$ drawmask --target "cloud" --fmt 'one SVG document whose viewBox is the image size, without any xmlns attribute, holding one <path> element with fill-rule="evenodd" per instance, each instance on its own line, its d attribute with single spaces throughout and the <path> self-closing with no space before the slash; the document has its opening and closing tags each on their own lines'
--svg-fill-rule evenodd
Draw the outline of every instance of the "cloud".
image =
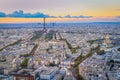
<svg viewBox="0 0 120 80">
<path fill-rule="evenodd" d="M 59 18 L 56 16 L 49 16 L 49 18 Z"/>
<path fill-rule="evenodd" d="M 84 15 L 76 16 L 67 15 L 65 16 L 51 16 L 43 13 L 37 12 L 32 14 L 30 13 L 24 13 L 24 11 L 22 10 L 18 10 L 20 11 L 15 11 L 9 14 L 6 14 L 2 12 L 0 12 L 0 17 L 8 17 L 21 18 L 44 18 L 42 17 L 51 18 L 93 18 L 93 16 L 82 16 Z"/>
<path fill-rule="evenodd" d="M 120 18 L 120 16 L 116 16 L 116 18 Z"/>
<path fill-rule="evenodd" d="M 15 11 L 12 13 L 7 15 L 7 17 L 11 17 L 22 18 L 39 18 L 48 17 L 50 16 L 39 12 L 33 13 L 35 14 L 28 13 L 24 13 L 24 11 L 20 10 L 19 11 Z"/>
<path fill-rule="evenodd" d="M 84 16 L 82 15 L 78 16 L 74 16 L 68 15 L 63 17 L 68 18 L 93 18 L 93 16 Z"/>
<path fill-rule="evenodd" d="M 0 17 L 6 17 L 6 14 L 4 12 L 0 12 Z"/>
</svg>

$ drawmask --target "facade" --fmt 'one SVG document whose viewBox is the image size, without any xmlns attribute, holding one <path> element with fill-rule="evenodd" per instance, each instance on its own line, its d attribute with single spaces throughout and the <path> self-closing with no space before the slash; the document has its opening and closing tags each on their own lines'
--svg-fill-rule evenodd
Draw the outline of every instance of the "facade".
<svg viewBox="0 0 120 80">
<path fill-rule="evenodd" d="M 44 70 L 44 71 L 40 73 L 40 76 L 41 80 L 52 80 L 54 77 L 56 73 L 56 71 L 52 70 Z"/>
<path fill-rule="evenodd" d="M 22 69 L 16 72 L 12 72 L 13 78 L 13 80 L 36 80 L 34 79 L 35 77 L 34 69 Z"/>
<path fill-rule="evenodd" d="M 14 74 L 13 77 L 14 77 L 13 80 L 35 80 L 34 77 L 35 76 L 30 75 L 26 75 L 18 74 Z"/>
</svg>

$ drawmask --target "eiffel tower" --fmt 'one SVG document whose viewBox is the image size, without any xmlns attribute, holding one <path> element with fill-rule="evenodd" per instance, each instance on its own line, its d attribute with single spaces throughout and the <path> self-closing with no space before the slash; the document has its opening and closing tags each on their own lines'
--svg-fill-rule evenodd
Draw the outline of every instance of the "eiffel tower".
<svg viewBox="0 0 120 80">
<path fill-rule="evenodd" d="M 43 26 L 43 32 L 46 33 L 47 33 L 46 25 L 45 18 L 43 18 L 44 23 Z"/>
</svg>

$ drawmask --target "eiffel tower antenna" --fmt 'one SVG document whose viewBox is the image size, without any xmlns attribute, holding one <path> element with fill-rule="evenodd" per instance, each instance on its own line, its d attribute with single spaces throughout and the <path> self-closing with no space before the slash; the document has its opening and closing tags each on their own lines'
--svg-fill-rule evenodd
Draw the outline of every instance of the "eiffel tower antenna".
<svg viewBox="0 0 120 80">
<path fill-rule="evenodd" d="M 46 28 L 45 25 L 45 17 L 43 18 L 44 24 L 44 30 Z"/>
</svg>

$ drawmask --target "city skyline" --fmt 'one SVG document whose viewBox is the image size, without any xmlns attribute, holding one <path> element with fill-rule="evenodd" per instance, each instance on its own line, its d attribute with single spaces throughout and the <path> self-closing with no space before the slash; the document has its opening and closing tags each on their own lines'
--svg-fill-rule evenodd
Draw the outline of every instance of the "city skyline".
<svg viewBox="0 0 120 80">
<path fill-rule="evenodd" d="M 49 17 L 48 22 L 82 22 L 115 22 L 119 22 L 120 20 L 120 14 L 119 16 L 120 10 L 120 4 L 119 6 L 120 1 L 118 0 L 84 0 L 69 0 L 55 0 L 51 1 L 47 0 L 40 0 L 31 1 L 33 0 L 26 1 L 22 0 L 18 1 L 14 0 L 10 1 L 6 0 L 2 1 L 4 0 L 0 1 L 0 21 L 1 23 L 16 22 L 39 22 L 40 19 L 37 19 L 44 16 Z M 15 11 L 19 15 L 16 17 Z M 25 19 L 28 18 L 30 19 Z M 22 16 L 21 14 L 22 12 Z M 16 19 L 13 19 L 14 18 Z"/>
</svg>

